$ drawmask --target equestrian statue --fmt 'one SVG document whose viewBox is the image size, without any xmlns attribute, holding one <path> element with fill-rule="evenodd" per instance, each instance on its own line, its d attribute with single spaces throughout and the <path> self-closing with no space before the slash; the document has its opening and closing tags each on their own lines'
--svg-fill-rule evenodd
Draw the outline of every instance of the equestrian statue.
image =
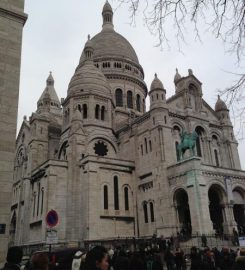
<svg viewBox="0 0 245 270">
<path fill-rule="evenodd" d="M 179 154 L 180 160 L 182 160 L 184 154 L 187 149 L 190 149 L 192 157 L 193 156 L 195 155 L 195 151 L 196 141 L 198 137 L 198 135 L 196 131 L 194 131 L 190 134 L 188 134 L 185 130 L 181 135 L 181 143 L 177 145 L 177 150 Z"/>
</svg>

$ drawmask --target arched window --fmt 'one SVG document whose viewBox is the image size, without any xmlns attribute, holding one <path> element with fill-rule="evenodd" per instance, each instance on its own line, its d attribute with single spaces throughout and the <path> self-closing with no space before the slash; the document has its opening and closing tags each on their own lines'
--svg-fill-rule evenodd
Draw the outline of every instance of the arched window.
<svg viewBox="0 0 245 270">
<path fill-rule="evenodd" d="M 196 145 L 197 155 L 198 157 L 202 157 L 202 150 L 201 141 L 203 137 L 204 133 L 204 129 L 203 128 L 199 126 L 200 127 L 198 127 L 194 130 L 197 132 L 198 136 L 197 140 L 196 141 Z"/>
<path fill-rule="evenodd" d="M 144 202 L 143 207 L 144 215 L 144 219 L 145 223 L 148 223 L 148 215 L 147 204 L 148 203 Z"/>
<path fill-rule="evenodd" d="M 78 104 L 78 107 L 77 107 L 79 111 L 80 113 L 82 109 L 81 110 L 81 106 L 82 105 Z"/>
<path fill-rule="evenodd" d="M 177 142 L 175 142 L 175 146 L 176 152 L 177 161 L 181 160 L 180 159 L 180 157 L 178 147 L 179 143 Z"/>
<path fill-rule="evenodd" d="M 101 108 L 101 120 L 103 120 L 104 122 L 105 118 L 105 108 L 103 105 Z"/>
<path fill-rule="evenodd" d="M 83 119 L 86 119 L 87 117 L 87 104 L 83 104 Z"/>
<path fill-rule="evenodd" d="M 128 191 L 128 187 L 126 187 L 124 188 L 124 192 L 125 206 L 125 210 L 128 211 L 129 209 L 129 200 Z"/>
<path fill-rule="evenodd" d="M 99 113 L 100 107 L 97 103 L 95 110 L 95 118 L 98 119 L 99 119 Z"/>
<path fill-rule="evenodd" d="M 108 186 L 105 185 L 104 188 L 104 209 L 107 210 L 108 210 Z"/>
<path fill-rule="evenodd" d="M 143 145 L 141 143 L 141 155 L 143 155 Z"/>
<path fill-rule="evenodd" d="M 137 94 L 136 99 L 136 105 L 137 111 L 139 111 L 140 113 L 141 109 L 141 99 L 139 94 Z"/>
<path fill-rule="evenodd" d="M 219 164 L 218 152 L 217 149 L 214 149 L 214 153 L 216 165 L 217 167 L 221 166 Z"/>
<path fill-rule="evenodd" d="M 151 218 L 151 222 L 154 222 L 155 221 L 154 216 L 154 207 L 153 202 L 151 202 L 149 203 L 150 207 L 150 212 Z"/>
<path fill-rule="evenodd" d="M 121 107 L 123 106 L 123 93 L 121 89 L 116 89 L 115 95 L 116 99 L 116 106 Z"/>
<path fill-rule="evenodd" d="M 59 152 L 58 159 L 63 160 L 67 160 L 67 152 L 66 150 L 68 146 L 68 141 L 65 141 L 62 145 Z"/>
<path fill-rule="evenodd" d="M 133 107 L 133 100 L 132 91 L 128 91 L 127 94 L 127 107 L 132 109 Z"/>
<path fill-rule="evenodd" d="M 114 208 L 115 210 L 119 210 L 119 198 L 118 183 L 118 177 L 116 176 L 114 176 Z"/>
</svg>

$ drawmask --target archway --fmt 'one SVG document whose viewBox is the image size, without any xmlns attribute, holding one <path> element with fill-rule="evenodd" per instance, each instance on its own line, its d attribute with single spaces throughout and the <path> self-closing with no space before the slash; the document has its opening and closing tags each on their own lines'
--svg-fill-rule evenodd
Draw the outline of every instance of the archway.
<svg viewBox="0 0 245 270">
<path fill-rule="evenodd" d="M 189 205 L 188 195 L 186 191 L 182 189 L 180 189 L 176 191 L 174 195 L 174 202 L 175 202 L 179 225 L 180 233 L 184 235 L 184 236 L 188 236 L 191 235 L 192 231 L 191 220 Z"/>
<path fill-rule="evenodd" d="M 233 197 L 234 203 L 233 210 L 234 218 L 237 224 L 237 228 L 240 236 L 245 234 L 245 216 L 244 211 L 245 207 L 244 202 L 244 192 L 241 190 L 236 189 L 231 193 L 233 193 Z"/>
<path fill-rule="evenodd" d="M 223 202 L 223 193 L 222 188 L 216 185 L 212 185 L 209 190 L 208 192 L 209 202 L 209 208 L 210 218 L 213 224 L 213 229 L 214 229 L 216 234 L 221 235 L 223 234 L 223 221 L 224 223 L 223 214 L 222 204 Z"/>
</svg>

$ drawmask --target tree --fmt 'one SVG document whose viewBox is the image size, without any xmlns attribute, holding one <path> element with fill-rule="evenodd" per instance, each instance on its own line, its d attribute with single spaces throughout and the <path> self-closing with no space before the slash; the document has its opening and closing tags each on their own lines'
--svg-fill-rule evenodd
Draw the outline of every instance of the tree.
<svg viewBox="0 0 245 270">
<path fill-rule="evenodd" d="M 195 37 L 200 40 L 202 34 L 200 30 L 201 25 L 206 25 L 207 29 L 212 32 L 215 37 L 222 40 L 228 52 L 236 55 L 237 63 L 239 67 L 243 66 L 245 46 L 245 0 L 159 0 L 117 0 L 119 4 L 127 4 L 129 8 L 130 17 L 133 23 L 137 14 L 142 9 L 144 20 L 150 32 L 158 37 L 158 45 L 162 47 L 169 47 L 171 42 L 168 29 L 172 25 L 171 34 L 173 30 L 178 43 L 179 49 L 185 40 L 186 27 L 189 23 L 193 25 L 194 29 Z M 245 74 L 236 73 L 237 80 L 230 86 L 220 91 L 220 94 L 225 97 L 226 102 L 233 114 L 234 119 L 239 119 L 239 129 L 243 134 L 243 117 L 245 114 L 245 107 L 243 103 L 245 98 L 244 94 L 245 86 Z"/>
</svg>

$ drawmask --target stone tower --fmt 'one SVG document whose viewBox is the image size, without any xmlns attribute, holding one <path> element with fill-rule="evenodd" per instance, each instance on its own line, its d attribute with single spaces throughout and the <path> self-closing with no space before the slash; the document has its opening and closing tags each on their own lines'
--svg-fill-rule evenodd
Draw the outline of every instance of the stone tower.
<svg viewBox="0 0 245 270">
<path fill-rule="evenodd" d="M 0 56 L 1 60 L 0 75 L 0 123 L 2 131 L 0 137 L 0 184 L 1 186 L 0 201 L 0 265 L 4 261 L 7 248 L 9 228 L 11 195 L 12 193 L 13 167 L 15 145 L 17 118 L 18 99 L 19 89 L 20 65 L 21 55 L 22 33 L 23 26 L 28 16 L 24 12 L 24 0 L 13 1 L 5 0 L 0 0 Z"/>
</svg>

